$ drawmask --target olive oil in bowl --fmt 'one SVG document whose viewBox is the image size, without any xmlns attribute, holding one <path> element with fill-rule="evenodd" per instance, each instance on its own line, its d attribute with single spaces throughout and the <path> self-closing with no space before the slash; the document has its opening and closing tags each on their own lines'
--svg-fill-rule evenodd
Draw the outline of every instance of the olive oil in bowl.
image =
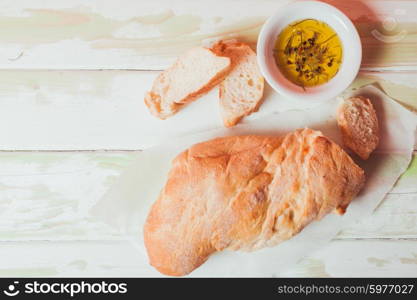
<svg viewBox="0 0 417 300">
<path fill-rule="evenodd" d="M 304 88 L 317 86 L 325 83 L 331 80 L 337 73 L 342 63 L 343 55 L 343 46 L 336 32 L 326 23 L 313 19 L 305 19 L 293 23 L 284 28 L 278 36 L 273 50 L 276 63 L 279 69 L 288 80 L 295 84 Z"/>
</svg>

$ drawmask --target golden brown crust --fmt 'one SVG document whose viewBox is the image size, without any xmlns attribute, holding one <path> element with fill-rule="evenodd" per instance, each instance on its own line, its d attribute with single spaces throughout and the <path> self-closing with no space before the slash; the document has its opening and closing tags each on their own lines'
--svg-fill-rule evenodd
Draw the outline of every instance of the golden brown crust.
<svg viewBox="0 0 417 300">
<path fill-rule="evenodd" d="M 163 274 L 178 276 L 188 274 L 207 260 L 212 253 L 226 249 L 233 250 L 253 250 L 276 244 L 290 238 L 299 232 L 312 221 L 317 220 L 332 211 L 343 211 L 362 187 L 365 179 L 364 173 L 341 148 L 318 132 L 310 129 L 298 130 L 283 137 L 251 136 L 240 136 L 220 138 L 195 145 L 182 153 L 174 159 L 166 184 L 159 197 L 152 207 L 144 228 L 144 239 L 151 264 Z"/>
<path fill-rule="evenodd" d="M 347 147 L 353 151 L 360 157 L 365 160 L 368 159 L 369 155 L 375 150 L 379 142 L 379 129 L 377 115 L 375 110 L 370 100 L 367 98 L 361 96 L 357 97 L 353 97 L 345 100 L 338 109 L 338 124 L 342 134 L 343 142 Z"/>
</svg>

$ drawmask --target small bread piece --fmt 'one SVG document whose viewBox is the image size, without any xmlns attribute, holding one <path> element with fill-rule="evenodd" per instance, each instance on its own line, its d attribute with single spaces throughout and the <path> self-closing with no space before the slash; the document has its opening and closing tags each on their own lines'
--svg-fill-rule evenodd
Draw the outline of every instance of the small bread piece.
<svg viewBox="0 0 417 300">
<path fill-rule="evenodd" d="M 224 125 L 227 127 L 231 127 L 235 125 L 244 117 L 258 110 L 263 96 L 264 86 L 264 79 L 261 74 L 257 62 L 256 53 L 246 44 L 233 41 L 227 42 L 220 42 L 213 46 L 213 50 L 220 55 L 230 57 L 232 62 L 232 70 L 220 84 L 219 87 L 220 110 Z"/>
<path fill-rule="evenodd" d="M 144 227 L 144 239 L 151 265 L 164 274 L 179 276 L 188 274 L 206 261 L 210 255 L 217 251 L 227 250 L 253 250 L 275 245 L 292 237 L 310 223 L 321 218 L 332 211 L 343 213 L 352 200 L 362 187 L 365 180 L 364 171 L 356 165 L 346 152 L 319 132 L 309 129 L 298 130 L 283 137 L 265 136 L 235 136 L 215 139 L 197 144 L 180 154 L 174 159 L 166 184 L 157 200 L 151 208 Z"/>
<path fill-rule="evenodd" d="M 145 103 L 152 114 L 161 119 L 165 119 L 177 112 L 183 105 L 192 101 L 203 95 L 216 85 L 224 78 L 231 68 L 231 60 L 227 57 L 221 57 L 209 49 L 201 47 L 196 47 L 191 49 L 181 56 L 177 60 L 171 67 L 159 74 L 153 83 L 152 90 L 145 95 Z"/>
<path fill-rule="evenodd" d="M 350 98 L 344 101 L 339 108 L 338 113 L 338 124 L 341 131 L 344 144 L 364 160 L 368 159 L 369 155 L 373 152 L 378 145 L 379 141 L 379 129 L 377 116 L 374 107 L 369 99 L 361 96 Z"/>
</svg>

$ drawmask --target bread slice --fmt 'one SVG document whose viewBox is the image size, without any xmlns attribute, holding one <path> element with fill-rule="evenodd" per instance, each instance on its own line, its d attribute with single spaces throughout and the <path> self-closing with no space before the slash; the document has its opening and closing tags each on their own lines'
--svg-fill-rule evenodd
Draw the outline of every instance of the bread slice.
<svg viewBox="0 0 417 300">
<path fill-rule="evenodd" d="M 375 150 L 379 142 L 379 127 L 376 112 L 370 100 L 367 98 L 361 96 L 357 97 L 353 97 L 346 100 L 343 103 L 339 108 L 338 113 L 338 124 L 341 131 L 344 144 L 364 160 L 368 159 L 369 155 Z"/>
<path fill-rule="evenodd" d="M 151 91 L 146 94 L 145 99 L 145 103 L 152 114 L 161 119 L 165 119 L 174 114 L 185 104 L 191 102 L 207 92 L 224 78 L 231 68 L 231 60 L 227 57 L 221 57 L 209 49 L 201 47 L 196 47 L 191 49 L 181 56 L 177 60 L 172 66 L 160 74 L 154 81 Z"/>
<path fill-rule="evenodd" d="M 231 127 L 237 124 L 243 117 L 248 115 L 255 111 L 257 111 L 261 103 L 264 89 L 264 79 L 261 74 L 257 62 L 256 53 L 246 44 L 232 41 L 230 42 L 219 42 L 213 46 L 213 50 L 219 55 L 230 57 L 232 64 L 232 70 L 220 84 L 219 90 L 220 106 L 220 110 L 224 125 L 227 127 Z"/>
</svg>

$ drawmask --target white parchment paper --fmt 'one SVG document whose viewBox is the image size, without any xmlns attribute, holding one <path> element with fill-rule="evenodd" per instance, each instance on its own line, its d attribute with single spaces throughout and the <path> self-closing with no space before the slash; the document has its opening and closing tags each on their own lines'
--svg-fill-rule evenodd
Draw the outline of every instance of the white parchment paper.
<svg viewBox="0 0 417 300">
<path fill-rule="evenodd" d="M 235 276 L 261 276 L 266 277 L 279 276 L 280 272 L 303 257 L 324 246 L 346 225 L 368 217 L 392 187 L 400 175 L 407 169 L 413 150 L 417 117 L 375 87 L 368 86 L 342 96 L 346 97 L 355 94 L 367 96 L 372 100 L 378 114 L 381 136 L 379 147 L 365 163 L 353 155 L 356 162 L 365 170 L 367 179 L 365 187 L 349 207 L 344 217 L 331 214 L 319 221 L 314 222 L 293 238 L 276 246 L 249 253 L 226 251 L 211 256 L 208 261 L 188 276 Z M 319 130 L 341 146 L 341 140 L 336 121 L 336 110 L 342 99 L 338 98 L 321 104 L 315 107 L 276 113 L 262 119 L 230 129 L 220 129 L 172 140 L 168 143 L 142 151 L 106 195 L 94 206 L 91 212 L 94 217 L 118 229 L 138 249 L 135 261 L 139 260 L 141 264 L 139 274 L 145 276 L 162 276 L 149 265 L 142 235 L 142 229 L 150 207 L 157 197 L 164 184 L 173 158 L 192 144 L 221 136 L 251 134 L 281 135 L 298 128 L 308 127 Z"/>
</svg>

